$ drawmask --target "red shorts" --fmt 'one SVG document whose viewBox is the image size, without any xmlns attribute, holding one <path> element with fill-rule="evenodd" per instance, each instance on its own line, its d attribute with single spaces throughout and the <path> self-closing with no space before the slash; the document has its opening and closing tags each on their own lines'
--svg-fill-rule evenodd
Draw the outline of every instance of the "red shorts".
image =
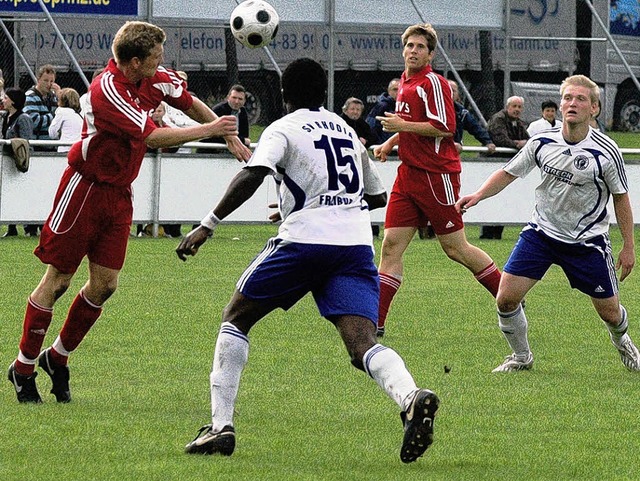
<svg viewBox="0 0 640 481">
<path fill-rule="evenodd" d="M 93 263 L 112 269 L 120 270 L 124 263 L 132 219 L 133 207 L 130 187 L 116 186 L 91 182 L 85 179 L 69 166 L 63 174 L 54 202 L 53 209 L 42 230 L 39 243 L 34 253 L 43 263 L 51 265 L 63 273 L 71 274 L 75 272 L 85 256 Z"/>
<path fill-rule="evenodd" d="M 401 163 L 399 167 L 396 179 L 388 202 L 385 221 L 385 228 L 402 227 L 425 227 L 430 222 L 436 234 L 443 235 L 455 232 L 464 227 L 461 214 L 456 211 L 455 204 L 459 196 L 460 188 L 460 174 L 456 173 L 444 174 L 431 173 L 424 170 L 415 168 Z"/>
</svg>

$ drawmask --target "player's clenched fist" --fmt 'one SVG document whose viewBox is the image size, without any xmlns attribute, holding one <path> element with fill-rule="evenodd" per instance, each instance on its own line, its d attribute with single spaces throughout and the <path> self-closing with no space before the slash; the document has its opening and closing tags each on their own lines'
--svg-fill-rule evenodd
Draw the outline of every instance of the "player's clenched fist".
<svg viewBox="0 0 640 481">
<path fill-rule="evenodd" d="M 207 125 L 211 126 L 210 137 L 222 137 L 230 135 L 238 135 L 237 121 L 236 117 L 231 115 L 222 116 Z"/>
</svg>

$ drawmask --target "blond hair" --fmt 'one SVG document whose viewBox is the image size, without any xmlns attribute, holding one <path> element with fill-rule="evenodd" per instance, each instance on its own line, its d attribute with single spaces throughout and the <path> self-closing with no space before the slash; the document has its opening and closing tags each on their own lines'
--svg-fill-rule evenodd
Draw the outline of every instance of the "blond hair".
<svg viewBox="0 0 640 481">
<path fill-rule="evenodd" d="M 579 86 L 584 87 L 589 89 L 590 93 L 590 99 L 592 104 L 599 102 L 600 98 L 600 89 L 598 85 L 586 76 L 582 75 L 572 75 L 574 76 L 567 77 L 562 83 L 560 87 L 560 92 L 562 97 L 567 86 Z"/>
<path fill-rule="evenodd" d="M 424 24 L 416 24 L 408 27 L 404 32 L 401 37 L 403 45 L 405 46 L 410 36 L 417 35 L 425 37 L 427 45 L 429 51 L 433 51 L 437 48 L 438 39 L 437 34 L 434 28 L 431 24 L 426 23 Z"/>
</svg>

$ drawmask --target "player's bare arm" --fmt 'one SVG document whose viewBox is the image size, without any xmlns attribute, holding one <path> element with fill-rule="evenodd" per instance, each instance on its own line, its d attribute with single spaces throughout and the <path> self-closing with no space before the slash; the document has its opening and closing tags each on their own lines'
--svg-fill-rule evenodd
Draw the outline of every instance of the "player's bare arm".
<svg viewBox="0 0 640 481">
<path fill-rule="evenodd" d="M 394 147 L 398 145 L 399 137 L 397 133 L 384 142 L 383 144 L 374 147 L 373 154 L 374 152 L 374 157 L 378 159 L 382 162 L 386 162 L 388 155 L 392 152 Z"/>
<path fill-rule="evenodd" d="M 623 245 L 616 262 L 616 269 L 620 271 L 620 281 L 622 281 L 632 272 L 635 262 L 634 226 L 632 210 L 629 195 L 625 194 L 613 194 L 612 196 L 616 218 L 622 237 Z"/>
<path fill-rule="evenodd" d="M 193 256 L 197 253 L 199 248 L 212 233 L 217 223 L 229 215 L 251 198 L 263 182 L 264 178 L 272 172 L 268 167 L 246 167 L 239 172 L 231 181 L 225 193 L 218 204 L 202 222 L 201 225 L 190 232 L 183 238 L 176 250 L 177 255 L 181 260 L 186 261 L 187 256 Z"/>
<path fill-rule="evenodd" d="M 219 117 L 211 110 L 212 109 L 201 100 L 193 96 L 193 105 L 187 110 L 183 112 L 194 120 L 200 123 L 207 123 L 215 120 Z"/>
<path fill-rule="evenodd" d="M 146 137 L 145 141 L 148 146 L 155 149 L 176 146 L 191 141 L 215 136 L 238 135 L 237 124 L 235 116 L 222 116 L 211 122 L 195 126 L 176 129 L 156 128 L 150 135 Z"/>
<path fill-rule="evenodd" d="M 201 123 L 207 123 L 215 120 L 219 117 L 213 112 L 209 106 L 199 99 L 194 97 L 192 107 L 185 112 L 189 117 Z M 251 157 L 251 152 L 247 146 L 235 135 L 224 136 L 230 153 L 238 160 L 246 162 Z"/>
<path fill-rule="evenodd" d="M 455 206 L 457 211 L 463 213 L 469 208 L 477 204 L 483 200 L 499 193 L 517 178 L 502 169 L 499 169 L 492 174 L 482 185 L 476 192 L 463 196 L 456 202 Z"/>
<path fill-rule="evenodd" d="M 376 119 L 381 122 L 384 132 L 409 132 L 428 137 L 452 137 L 454 132 L 443 131 L 436 128 L 429 122 L 411 122 L 404 119 L 395 113 L 385 112 L 385 116 L 377 116 Z"/>
</svg>

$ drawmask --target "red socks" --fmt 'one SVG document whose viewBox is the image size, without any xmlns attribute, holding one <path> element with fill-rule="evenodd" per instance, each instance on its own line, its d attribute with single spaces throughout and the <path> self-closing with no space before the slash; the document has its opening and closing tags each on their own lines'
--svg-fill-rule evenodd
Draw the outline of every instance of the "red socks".
<svg viewBox="0 0 640 481">
<path fill-rule="evenodd" d="M 85 298 L 81 290 L 74 300 L 70 308 L 66 319 L 59 336 L 50 352 L 51 359 L 55 364 L 66 365 L 69 353 L 77 348 L 77 347 L 99 317 L 102 311 L 101 307 L 93 304 Z M 26 310 L 22 336 L 19 347 L 20 353 L 15 364 L 16 371 L 22 375 L 31 375 L 34 371 L 38 356 L 41 350 L 43 342 L 53 316 L 53 309 L 45 308 L 37 305 L 29 298 Z"/>
<path fill-rule="evenodd" d="M 40 352 L 44 339 L 53 317 L 53 309 L 43 307 L 36 304 L 29 297 L 28 301 L 23 326 L 23 332 L 19 346 L 20 352 L 24 361 L 29 360 L 34 362 L 30 363 L 22 362 L 18 359 L 15 364 L 16 372 L 22 375 L 30 375 L 34 372 L 35 362 Z"/>
<path fill-rule="evenodd" d="M 101 306 L 94 305 L 84 297 L 83 291 L 80 291 L 74 300 L 69 310 L 67 317 L 60 333 L 59 338 L 66 351 L 71 352 L 75 350 L 97 320 L 101 314 L 102 310 Z M 54 354 L 54 360 L 59 364 L 57 357 Z"/>
<path fill-rule="evenodd" d="M 493 296 L 495 298 L 497 294 L 501 276 L 501 274 L 499 270 L 494 262 L 493 262 L 478 273 L 474 275 L 477 281 L 485 287 Z"/>
<path fill-rule="evenodd" d="M 379 315 L 377 325 L 379 329 L 384 328 L 388 312 L 393 299 L 401 284 L 401 280 L 393 276 L 379 272 L 380 284 Z"/>
</svg>

